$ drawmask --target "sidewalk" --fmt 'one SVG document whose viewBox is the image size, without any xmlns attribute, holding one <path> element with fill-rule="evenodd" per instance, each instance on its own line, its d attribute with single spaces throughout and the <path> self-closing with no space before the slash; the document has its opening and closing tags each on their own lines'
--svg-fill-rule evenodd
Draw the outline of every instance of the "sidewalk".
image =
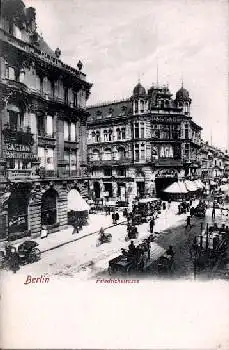
<svg viewBox="0 0 229 350">
<path fill-rule="evenodd" d="M 89 216 L 88 225 L 83 227 L 78 233 L 73 234 L 73 228 L 71 225 L 66 229 L 53 233 L 42 239 L 38 237 L 32 240 L 36 241 L 39 245 L 39 248 L 42 253 L 55 249 L 64 245 L 78 240 L 84 237 L 98 233 L 99 229 L 102 227 L 106 229 L 121 224 L 126 221 L 120 213 L 120 218 L 119 222 L 115 225 L 112 222 L 111 214 L 107 216 L 103 214 L 90 214 Z M 29 238 L 24 238 L 11 243 L 16 247 Z"/>
</svg>

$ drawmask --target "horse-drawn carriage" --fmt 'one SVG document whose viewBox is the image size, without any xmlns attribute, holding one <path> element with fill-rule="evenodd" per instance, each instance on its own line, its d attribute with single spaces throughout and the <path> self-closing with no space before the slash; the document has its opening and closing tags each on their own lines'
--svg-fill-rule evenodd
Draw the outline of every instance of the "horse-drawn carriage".
<svg viewBox="0 0 229 350">
<path fill-rule="evenodd" d="M 178 205 L 178 214 L 182 214 L 187 212 L 188 211 L 190 206 L 189 202 L 183 201 Z"/>
<path fill-rule="evenodd" d="M 190 212 L 191 216 L 195 216 L 197 217 L 204 218 L 206 214 L 206 206 L 202 204 L 200 205 L 199 203 L 196 207 L 192 207 L 190 210 Z"/>
<path fill-rule="evenodd" d="M 122 273 L 126 274 L 135 272 L 136 273 L 140 273 L 147 272 L 159 274 L 172 273 L 174 266 L 174 254 L 170 247 L 166 252 L 162 247 L 158 256 L 150 255 L 150 242 L 152 242 L 152 236 L 145 240 L 135 248 L 136 250 L 130 252 L 122 248 L 122 254 L 115 258 L 109 261 L 109 266 L 108 268 L 109 274 L 118 273 Z"/>
<path fill-rule="evenodd" d="M 138 203 L 134 204 L 133 209 L 133 220 L 135 225 L 141 224 L 147 222 L 147 218 L 152 216 L 153 215 L 158 216 L 155 214 L 160 214 L 161 210 L 161 200 L 156 198 L 146 198 L 142 199 L 139 199 Z"/>
</svg>

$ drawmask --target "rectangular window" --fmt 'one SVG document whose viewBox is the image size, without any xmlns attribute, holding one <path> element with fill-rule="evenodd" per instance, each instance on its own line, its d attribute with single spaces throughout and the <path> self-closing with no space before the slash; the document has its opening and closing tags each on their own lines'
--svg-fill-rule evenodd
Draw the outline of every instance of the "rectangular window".
<svg viewBox="0 0 229 350">
<path fill-rule="evenodd" d="M 77 157 L 76 153 L 72 152 L 71 154 L 70 152 L 70 170 L 76 170 L 77 166 Z"/>
<path fill-rule="evenodd" d="M 145 136 L 145 128 L 144 123 L 141 123 L 141 138 L 144 138 Z"/>
<path fill-rule="evenodd" d="M 112 176 L 112 169 L 110 168 L 104 168 L 104 176 L 110 176 L 108 177 Z"/>
<path fill-rule="evenodd" d="M 70 126 L 70 135 L 71 137 L 70 136 L 71 141 L 76 141 L 76 124 L 75 123 L 71 123 Z"/>
<path fill-rule="evenodd" d="M 19 113 L 13 111 L 9 111 L 9 124 L 11 129 L 14 130 L 18 130 L 19 126 L 19 119 L 18 117 Z"/>
<path fill-rule="evenodd" d="M 122 137 L 121 132 L 120 128 L 117 128 L 116 130 L 117 136 L 117 140 L 121 140 L 121 135 Z"/>
<path fill-rule="evenodd" d="M 37 124 L 38 132 L 38 136 L 44 136 L 45 134 L 45 118 L 44 116 L 40 116 L 38 117 L 37 118 Z"/>
<path fill-rule="evenodd" d="M 116 172 L 117 176 L 123 177 L 126 176 L 126 170 L 123 168 L 119 168 L 121 169 L 117 169 Z"/>
<path fill-rule="evenodd" d="M 51 116 L 47 116 L 47 135 L 51 137 L 55 136 L 52 134 L 54 134 L 53 131 L 53 117 Z"/>
<path fill-rule="evenodd" d="M 46 157 L 47 155 L 46 162 L 46 170 L 54 170 L 54 150 L 52 148 L 48 148 L 47 151 Z"/>
<path fill-rule="evenodd" d="M 141 151 L 140 155 L 140 159 L 143 160 L 145 160 L 145 144 L 142 144 L 141 147 L 140 151 Z"/>
<path fill-rule="evenodd" d="M 135 146 L 135 161 L 139 162 L 140 158 L 139 150 L 139 146 L 137 143 Z"/>
<path fill-rule="evenodd" d="M 121 138 L 124 139 L 126 138 L 126 129 L 125 128 L 121 128 Z"/>
<path fill-rule="evenodd" d="M 69 140 L 69 123 L 66 121 L 64 121 L 64 140 L 67 141 Z"/>
<path fill-rule="evenodd" d="M 75 91 L 73 94 L 73 103 L 74 107 L 77 107 L 78 103 L 77 105 L 77 94 Z"/>
<path fill-rule="evenodd" d="M 134 126 L 134 138 L 138 139 L 139 137 L 139 123 L 135 123 Z"/>
<path fill-rule="evenodd" d="M 68 88 L 66 88 L 68 87 L 64 88 L 64 102 L 68 104 Z"/>
<path fill-rule="evenodd" d="M 66 169 L 67 171 L 70 170 L 70 152 L 66 150 L 64 152 L 64 160 L 66 163 Z"/>
<path fill-rule="evenodd" d="M 46 158 L 45 155 L 45 148 L 43 147 L 38 147 L 38 157 L 40 161 L 40 167 L 45 167 L 46 162 L 45 159 Z"/>
<path fill-rule="evenodd" d="M 187 123 L 185 126 L 185 139 L 188 139 L 189 137 L 189 127 Z"/>
</svg>

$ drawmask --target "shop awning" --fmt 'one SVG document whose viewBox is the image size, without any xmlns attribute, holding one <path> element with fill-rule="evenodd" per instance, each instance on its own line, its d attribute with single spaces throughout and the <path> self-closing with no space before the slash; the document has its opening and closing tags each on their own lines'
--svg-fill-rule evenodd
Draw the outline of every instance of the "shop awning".
<svg viewBox="0 0 229 350">
<path fill-rule="evenodd" d="M 89 206 L 76 189 L 72 189 L 68 194 L 68 211 L 72 211 L 71 210 L 80 212 L 81 211 L 89 211 L 90 207 Z"/>
<path fill-rule="evenodd" d="M 188 180 L 184 180 L 186 181 L 184 182 L 186 187 L 188 191 L 193 192 L 197 191 L 198 189 L 196 185 L 193 181 Z"/>
<path fill-rule="evenodd" d="M 188 192 L 185 186 L 184 187 L 184 183 L 180 182 L 174 182 L 165 189 L 164 192 L 168 193 L 172 193 L 176 194 L 175 193 L 179 194 L 182 193 L 186 193 Z"/>
<path fill-rule="evenodd" d="M 199 180 L 194 180 L 194 182 L 196 186 L 198 189 L 202 189 L 205 188 L 205 187 L 201 180 L 197 179 Z"/>
</svg>

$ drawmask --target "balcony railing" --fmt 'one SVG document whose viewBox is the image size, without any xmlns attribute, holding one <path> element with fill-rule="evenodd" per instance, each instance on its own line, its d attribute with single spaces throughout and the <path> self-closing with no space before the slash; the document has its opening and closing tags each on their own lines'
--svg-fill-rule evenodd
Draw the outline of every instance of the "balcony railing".
<svg viewBox="0 0 229 350">
<path fill-rule="evenodd" d="M 3 132 L 4 138 L 6 143 L 11 143 L 28 145 L 32 146 L 34 143 L 34 138 L 32 133 L 31 132 L 29 127 L 25 130 L 22 129 L 22 128 L 18 130 L 13 130 L 10 126 L 9 124 L 6 124 L 3 129 L 2 134 Z"/>
</svg>

